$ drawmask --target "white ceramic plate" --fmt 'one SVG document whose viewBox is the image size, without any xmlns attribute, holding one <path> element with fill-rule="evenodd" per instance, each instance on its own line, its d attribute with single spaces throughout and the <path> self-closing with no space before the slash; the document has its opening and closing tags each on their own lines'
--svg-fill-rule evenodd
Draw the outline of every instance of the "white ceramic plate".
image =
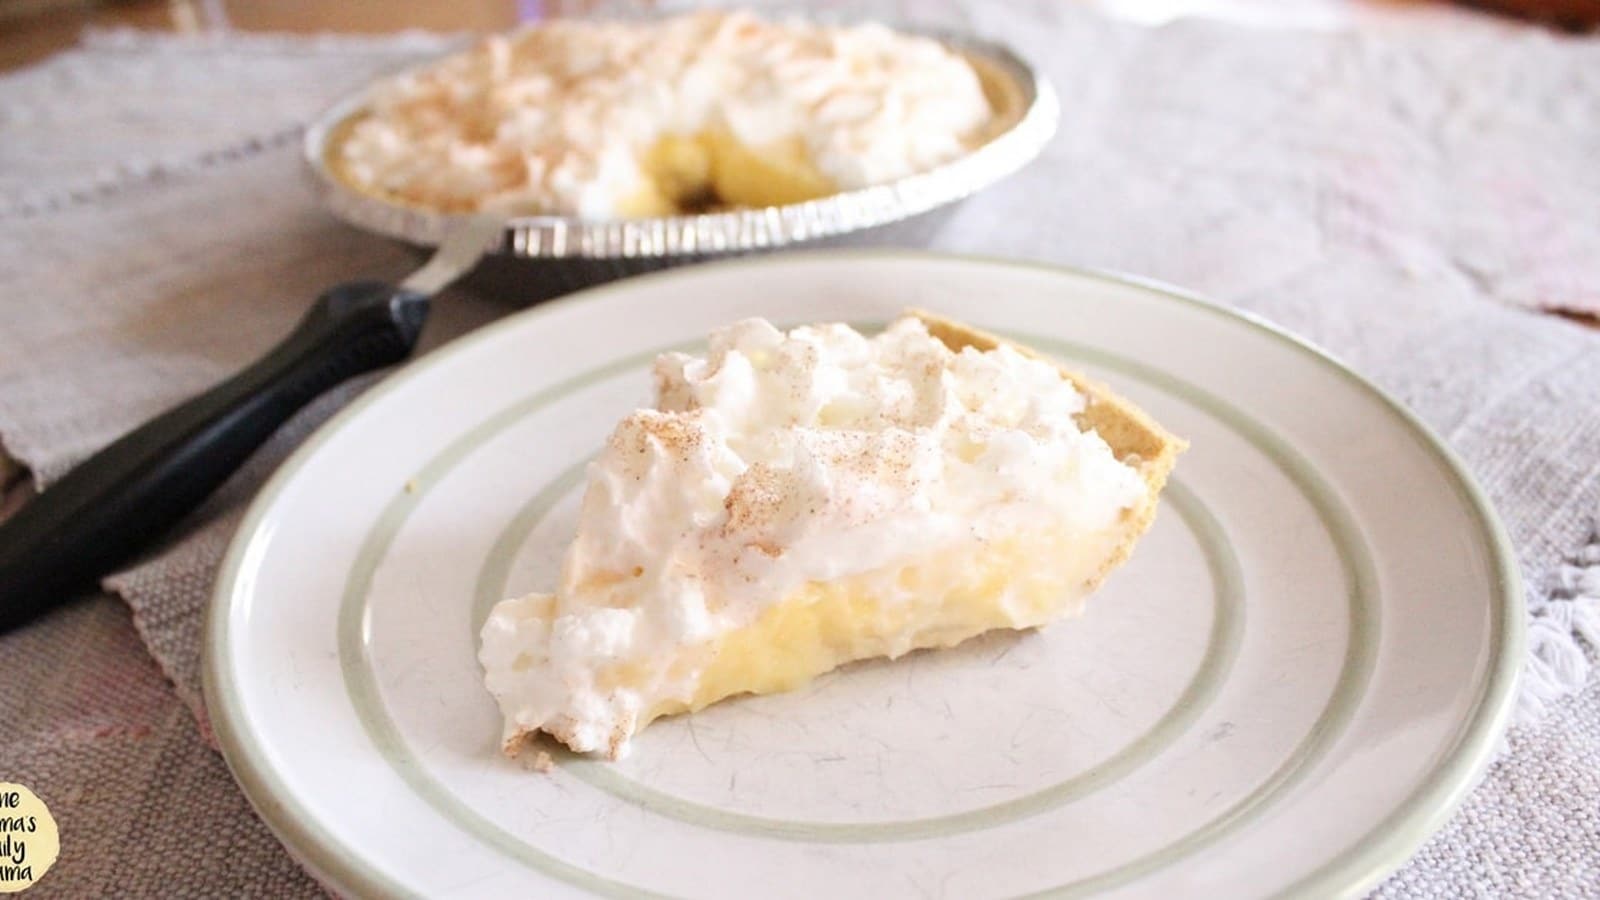
<svg viewBox="0 0 1600 900">
<path fill-rule="evenodd" d="M 1337 363 L 1271 327 L 1152 285 L 1041 266 L 915 254 L 866 253 L 769 258 L 674 271 L 598 289 L 506 319 L 407 369 L 345 411 L 284 466 L 254 505 L 225 562 L 209 629 L 206 689 L 215 729 L 238 780 L 268 824 L 313 873 L 343 895 L 788 897 L 1319 896 L 1359 891 L 1402 862 L 1449 813 L 1486 763 L 1510 706 L 1524 627 L 1515 573 L 1500 526 L 1458 463 L 1408 414 Z M 474 658 L 477 628 L 492 601 L 550 583 L 573 525 L 583 466 L 620 415 L 647 397 L 650 358 L 740 317 L 880 323 L 911 304 L 984 325 L 1082 366 L 1190 440 L 1152 532 L 1079 617 L 1036 633 L 990 635 L 953 650 L 852 667 L 791 695 L 738 700 L 650 727 L 621 764 L 565 758 L 546 776 L 498 755 L 499 721 Z"/>
</svg>

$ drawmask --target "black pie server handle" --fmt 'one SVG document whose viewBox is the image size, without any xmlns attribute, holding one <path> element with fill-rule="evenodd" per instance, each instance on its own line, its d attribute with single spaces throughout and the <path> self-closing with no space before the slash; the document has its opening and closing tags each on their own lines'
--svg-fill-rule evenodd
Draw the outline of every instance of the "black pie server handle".
<svg viewBox="0 0 1600 900">
<path fill-rule="evenodd" d="M 142 550 L 201 503 L 295 412 L 330 388 L 355 375 L 398 362 L 412 351 L 429 309 L 428 296 L 386 283 L 353 281 L 325 292 L 287 338 L 247 369 L 137 428 L 83 462 L 0 524 L 0 634 L 60 604 Z"/>
</svg>

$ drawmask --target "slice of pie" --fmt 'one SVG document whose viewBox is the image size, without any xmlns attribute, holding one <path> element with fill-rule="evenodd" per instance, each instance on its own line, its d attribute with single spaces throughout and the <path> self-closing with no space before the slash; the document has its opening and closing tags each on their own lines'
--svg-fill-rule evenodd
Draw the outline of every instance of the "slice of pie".
<svg viewBox="0 0 1600 900">
<path fill-rule="evenodd" d="M 498 603 L 483 628 L 480 660 L 505 719 L 504 748 L 514 756 L 532 733 L 545 732 L 575 751 L 620 756 L 633 735 L 658 717 L 699 709 L 735 694 L 787 691 L 848 662 L 952 645 L 995 628 L 1032 628 L 1077 611 L 1153 520 L 1164 482 L 1184 444 L 1109 390 L 991 335 L 924 312 L 912 312 L 872 338 L 839 323 L 781 331 L 763 320 L 748 320 L 713 333 L 705 357 L 668 353 L 656 361 L 656 405 L 625 417 L 590 468 L 578 528 L 554 593 L 532 594 Z"/>
<path fill-rule="evenodd" d="M 1015 122 L 1024 101 L 1013 79 L 994 64 L 956 51 L 935 40 L 872 24 L 835 26 L 797 20 L 770 21 L 748 13 L 710 10 L 646 21 L 554 20 L 489 38 L 472 49 L 378 83 L 365 108 L 334 131 L 327 152 L 328 169 L 351 187 L 386 200 L 432 211 L 574 216 L 594 220 L 648 217 L 800 202 L 924 172 L 966 154 Z"/>
</svg>

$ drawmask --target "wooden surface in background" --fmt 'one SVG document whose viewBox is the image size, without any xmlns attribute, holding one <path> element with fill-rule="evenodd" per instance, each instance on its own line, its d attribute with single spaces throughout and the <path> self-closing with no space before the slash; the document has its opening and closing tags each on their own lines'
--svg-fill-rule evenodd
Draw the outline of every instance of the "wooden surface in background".
<svg viewBox="0 0 1600 900">
<path fill-rule="evenodd" d="M 171 29 L 174 25 L 170 4 L 164 0 L 145 0 L 107 5 L 63 0 L 0 0 L 0 72 L 32 63 L 73 45 L 84 28 L 93 25 L 122 25 L 141 28 Z"/>
<path fill-rule="evenodd" d="M 377 33 L 405 29 L 495 31 L 547 13 L 579 11 L 606 0 L 453 0 L 443 3 L 430 0 L 0 0 L 0 72 L 23 66 L 73 45 L 84 27 L 129 27 L 184 31 L 234 29 L 250 31 Z M 1377 16 L 1400 7 L 1428 6 L 1424 0 L 1125 0 L 1059 0 L 1088 3 L 1143 20 L 1188 12 L 1260 22 L 1305 20 L 1308 14 L 1316 18 Z M 1465 5 L 1521 14 L 1573 28 L 1600 25 L 1600 0 L 1464 0 Z M 637 5 L 648 6 L 650 0 L 637 0 Z"/>
<path fill-rule="evenodd" d="M 121 0 L 115 3 L 92 0 L 0 0 L 0 71 L 25 65 L 72 46 L 84 27 L 130 27 L 180 31 L 214 30 L 232 28 L 245 31 L 379 33 L 407 29 L 492 31 L 505 29 L 542 11 L 582 5 L 554 0 L 452 0 L 446 4 L 429 0 L 238 0 Z"/>
</svg>

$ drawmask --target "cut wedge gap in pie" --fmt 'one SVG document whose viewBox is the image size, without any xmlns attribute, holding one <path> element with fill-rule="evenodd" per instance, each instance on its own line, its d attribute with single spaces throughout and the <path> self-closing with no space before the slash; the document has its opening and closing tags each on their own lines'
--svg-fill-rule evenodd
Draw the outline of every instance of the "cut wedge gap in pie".
<svg viewBox="0 0 1600 900">
<path fill-rule="evenodd" d="M 731 696 L 788 691 L 849 662 L 954 645 L 990 630 L 1033 628 L 1079 611 L 1086 597 L 1125 559 L 1155 516 L 1159 495 L 1184 443 L 1110 390 L 1014 344 L 930 313 L 913 311 L 871 338 L 839 323 L 781 331 L 763 320 L 748 320 L 712 333 L 705 357 L 668 353 L 655 362 L 656 405 L 626 416 L 590 468 L 577 531 L 554 591 L 501 601 L 483 626 L 479 658 L 504 718 L 503 747 L 512 756 L 541 731 L 577 751 L 620 757 L 634 734 L 659 717 L 697 710 Z"/>
</svg>

